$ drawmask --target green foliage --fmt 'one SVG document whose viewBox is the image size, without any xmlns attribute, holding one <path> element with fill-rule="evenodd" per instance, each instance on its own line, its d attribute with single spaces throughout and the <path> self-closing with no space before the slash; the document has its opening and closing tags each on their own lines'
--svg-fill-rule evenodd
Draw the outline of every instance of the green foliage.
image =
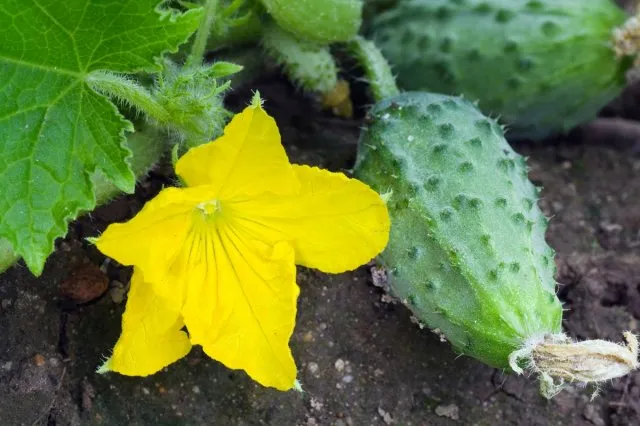
<svg viewBox="0 0 640 426">
<path fill-rule="evenodd" d="M 231 114 L 224 108 L 222 94 L 229 88 L 229 84 L 218 85 L 215 80 L 234 74 L 243 68 L 239 66 L 228 62 L 217 62 L 212 65 L 183 69 L 167 60 L 164 72 L 159 78 L 154 88 L 154 96 L 158 102 L 167 112 L 171 120 L 163 124 L 174 130 L 176 135 L 185 142 L 187 147 L 196 146 L 209 141 L 213 138 L 221 135 L 224 125 Z"/>
<path fill-rule="evenodd" d="M 96 202 L 90 176 L 98 169 L 122 191 L 132 192 L 135 180 L 127 160 L 130 151 L 123 145 L 125 131 L 134 130 L 108 99 L 91 89 L 86 80 L 95 72 L 157 72 L 163 69 L 158 59 L 162 53 L 173 51 L 191 35 L 199 23 L 201 13 L 197 9 L 181 14 L 166 10 L 153 11 L 158 0 L 101 1 L 97 0 L 41 1 L 7 0 L 0 8 L 0 129 L 1 140 L 0 185 L 4 188 L 0 211 L 0 237 L 5 237 L 34 273 L 39 274 L 49 253 L 53 250 L 54 239 L 65 234 L 68 221 L 76 217 L 79 211 L 92 209 Z"/>
<path fill-rule="evenodd" d="M 406 90 L 422 90 L 453 95 L 461 95 L 479 102 L 480 108 L 486 113 L 499 116 L 509 127 L 509 136 L 539 139 L 552 133 L 569 129 L 582 122 L 593 118 L 600 109 L 620 92 L 625 84 L 625 72 L 630 68 L 632 60 L 625 58 L 618 60 L 613 49 L 613 30 L 625 22 L 626 14 L 611 0 L 489 0 L 485 1 L 421 0 L 404 0 L 369 19 L 365 24 L 365 34 L 375 42 L 392 65 L 400 88 Z"/>
<path fill-rule="evenodd" d="M 508 145 L 498 124 L 485 116 L 471 103 L 461 98 L 420 92 L 408 92 L 382 100 L 369 113 L 366 128 L 361 135 L 355 175 L 382 194 L 387 194 L 392 226 L 389 243 L 378 259 L 387 268 L 391 293 L 403 300 L 419 319 L 446 337 L 456 350 L 499 368 L 509 368 L 509 355 L 533 336 L 561 331 L 562 308 L 555 292 L 555 271 L 554 252 L 546 243 L 544 237 L 547 221 L 537 206 L 537 191 L 528 179 L 525 160 Z"/>
</svg>

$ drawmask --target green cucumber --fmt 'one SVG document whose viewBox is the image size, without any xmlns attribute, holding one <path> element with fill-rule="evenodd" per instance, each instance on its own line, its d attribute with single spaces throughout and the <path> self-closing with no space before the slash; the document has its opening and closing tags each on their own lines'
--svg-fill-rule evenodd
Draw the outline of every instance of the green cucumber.
<svg viewBox="0 0 640 426">
<path fill-rule="evenodd" d="M 317 43 L 324 44 L 349 40 L 358 33 L 362 20 L 363 0 L 261 0 L 267 11 L 282 28 L 300 38 Z"/>
<path fill-rule="evenodd" d="M 389 292 L 405 303 L 418 319 L 447 338 L 455 350 L 497 368 L 521 373 L 524 367 L 539 375 L 543 395 L 551 397 L 571 381 L 598 382 L 623 375 L 637 367 L 637 342 L 632 334 L 625 334 L 627 346 L 597 340 L 577 343 L 571 342 L 562 332 L 562 306 L 556 294 L 554 251 L 545 241 L 547 219 L 536 204 L 538 191 L 528 179 L 525 159 L 514 151 L 504 138 L 503 129 L 497 122 L 483 115 L 474 104 L 460 97 L 420 92 L 409 92 L 390 96 L 380 101 L 370 110 L 360 139 L 354 175 L 385 196 L 392 222 L 389 243 L 377 260 L 387 269 Z"/>
<path fill-rule="evenodd" d="M 480 109 L 487 114 L 498 116 L 509 128 L 509 138 L 541 139 L 555 133 L 565 131 L 594 117 L 602 107 L 619 94 L 626 83 L 625 74 L 631 69 L 637 46 L 620 46 L 630 40 L 621 33 L 614 34 L 614 30 L 624 24 L 629 16 L 611 0 L 398 0 L 395 5 L 375 15 L 366 22 L 364 34 L 375 42 L 392 66 L 402 90 L 422 90 L 466 97 L 479 102 Z M 637 37 L 638 28 L 628 28 Z"/>
</svg>

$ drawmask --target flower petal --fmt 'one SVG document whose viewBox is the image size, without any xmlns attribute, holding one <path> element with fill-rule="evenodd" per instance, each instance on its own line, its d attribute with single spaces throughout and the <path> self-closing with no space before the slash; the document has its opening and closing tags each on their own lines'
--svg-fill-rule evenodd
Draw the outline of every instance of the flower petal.
<svg viewBox="0 0 640 426">
<path fill-rule="evenodd" d="M 274 119 L 267 114 L 259 104 L 249 106 L 242 112 L 236 115 L 226 127 L 223 136 L 212 142 L 191 149 L 179 159 L 176 165 L 176 172 L 189 186 L 210 185 L 215 186 L 215 193 L 219 192 L 221 200 L 241 196 L 250 196 L 267 192 L 275 194 L 289 194 L 295 192 L 299 186 L 280 139 L 280 134 Z"/>
<path fill-rule="evenodd" d="M 292 389 L 296 378 L 296 367 L 288 344 L 295 325 L 296 305 L 299 289 L 295 281 L 295 269 L 293 248 L 287 243 L 280 243 L 273 247 L 254 241 L 248 241 L 226 222 L 213 229 L 203 245 L 209 248 L 200 251 L 209 261 L 192 262 L 188 279 L 186 301 L 183 314 L 193 344 L 200 344 L 208 355 L 233 369 L 243 369 L 255 380 L 265 386 L 271 386 L 281 390 Z"/>
<path fill-rule="evenodd" d="M 144 281 L 143 274 L 139 269 L 135 269 L 131 281 L 126 308 L 122 318 L 122 333 L 114 348 L 112 355 L 98 371 L 101 372 L 114 371 L 124 375 L 135 376 L 146 376 L 156 372 L 186 355 L 191 350 L 191 344 L 186 333 L 180 330 L 184 325 L 179 312 L 169 308 L 165 301 L 153 292 L 151 286 Z"/>
<path fill-rule="evenodd" d="M 340 173 L 334 173 L 313 167 L 293 165 L 294 170 L 302 185 L 301 195 L 286 197 L 262 197 L 232 204 L 233 215 L 241 226 L 256 239 L 272 242 L 286 240 L 291 241 L 295 249 L 297 264 L 318 269 L 325 272 L 336 273 L 354 269 L 369 261 L 383 250 L 389 240 L 390 220 L 385 203 L 377 193 L 365 184 L 355 179 L 351 179 Z"/>
<path fill-rule="evenodd" d="M 199 187 L 195 188 L 167 188 L 163 190 L 153 199 L 147 202 L 142 210 L 133 218 L 127 222 L 111 224 L 100 237 L 95 240 L 96 247 L 106 255 L 111 257 L 123 265 L 135 265 L 143 271 L 147 282 L 154 282 L 165 281 L 168 274 L 168 270 L 173 264 L 176 256 L 180 254 L 193 222 L 192 215 L 197 205 L 201 202 L 211 198 L 213 189 L 209 187 Z"/>
</svg>

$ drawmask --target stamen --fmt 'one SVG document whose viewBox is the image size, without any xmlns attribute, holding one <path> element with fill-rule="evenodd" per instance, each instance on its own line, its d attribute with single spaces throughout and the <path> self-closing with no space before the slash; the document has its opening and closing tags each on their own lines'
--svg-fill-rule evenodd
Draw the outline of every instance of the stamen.
<svg viewBox="0 0 640 426">
<path fill-rule="evenodd" d="M 216 199 L 212 200 L 209 200 L 198 204 L 196 207 L 205 217 L 213 216 L 217 212 L 221 211 L 221 207 L 220 202 Z"/>
</svg>

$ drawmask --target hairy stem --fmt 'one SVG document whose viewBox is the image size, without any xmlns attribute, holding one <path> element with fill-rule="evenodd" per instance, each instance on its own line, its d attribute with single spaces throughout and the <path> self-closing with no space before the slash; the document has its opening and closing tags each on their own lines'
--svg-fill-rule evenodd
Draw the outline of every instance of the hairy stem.
<svg viewBox="0 0 640 426">
<path fill-rule="evenodd" d="M 328 46 L 300 39 L 293 34 L 281 28 L 274 22 L 264 27 L 262 39 L 262 45 L 268 55 L 281 65 L 285 73 L 291 81 L 308 92 L 324 95 L 333 90 L 338 82 L 338 71 L 337 66 Z"/>
<path fill-rule="evenodd" d="M 353 40 L 348 43 L 348 48 L 350 53 L 358 62 L 363 67 L 366 78 L 369 83 L 373 98 L 377 102 L 400 93 L 389 64 L 380 51 L 374 43 L 360 36 L 356 36 Z"/>
<path fill-rule="evenodd" d="M 159 123 L 166 124 L 171 121 L 171 115 L 151 94 L 147 89 L 127 77 L 112 73 L 103 71 L 95 71 L 88 75 L 86 79 L 87 84 L 96 91 L 105 95 L 113 98 L 117 101 L 134 107 Z"/>
</svg>

